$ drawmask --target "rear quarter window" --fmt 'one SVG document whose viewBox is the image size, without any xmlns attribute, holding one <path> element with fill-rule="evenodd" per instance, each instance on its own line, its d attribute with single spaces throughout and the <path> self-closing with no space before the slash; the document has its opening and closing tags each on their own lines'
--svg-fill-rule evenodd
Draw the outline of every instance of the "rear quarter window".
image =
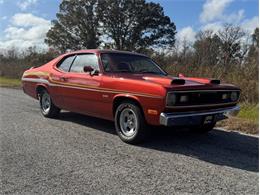
<svg viewBox="0 0 260 195">
<path fill-rule="evenodd" d="M 57 68 L 63 71 L 64 71 L 68 72 L 73 61 L 75 57 L 76 56 L 70 56 L 68 57 L 64 58 L 66 59 L 60 60 L 62 61 L 58 64 Z"/>
</svg>

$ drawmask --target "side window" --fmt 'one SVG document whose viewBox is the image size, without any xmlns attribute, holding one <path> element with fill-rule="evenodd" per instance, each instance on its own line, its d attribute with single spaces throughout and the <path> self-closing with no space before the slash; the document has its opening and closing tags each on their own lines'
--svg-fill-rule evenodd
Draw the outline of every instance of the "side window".
<svg viewBox="0 0 260 195">
<path fill-rule="evenodd" d="M 70 72 L 84 72 L 83 70 L 84 66 L 90 66 L 95 70 L 99 70 L 98 60 L 96 55 L 92 54 L 79 54 L 81 55 L 77 55 L 76 59 L 74 61 L 70 70 Z"/>
<path fill-rule="evenodd" d="M 59 69 L 64 71 L 68 72 L 71 65 L 75 56 L 70 56 L 66 58 L 58 65 L 58 67 Z"/>
</svg>

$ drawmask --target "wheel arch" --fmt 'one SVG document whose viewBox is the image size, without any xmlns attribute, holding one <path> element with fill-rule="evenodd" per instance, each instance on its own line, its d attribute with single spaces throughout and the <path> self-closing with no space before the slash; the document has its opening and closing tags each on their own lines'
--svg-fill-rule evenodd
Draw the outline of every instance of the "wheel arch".
<svg viewBox="0 0 260 195">
<path fill-rule="evenodd" d="M 132 102 L 136 104 L 140 108 L 143 115 L 145 117 L 143 108 L 140 102 L 140 99 L 138 97 L 130 95 L 124 94 L 120 94 L 122 95 L 118 95 L 113 98 L 113 116 L 115 116 L 116 110 L 119 105 L 124 101 L 128 101 L 127 100 Z"/>
<path fill-rule="evenodd" d="M 36 98 L 39 99 L 39 98 L 38 94 L 43 90 L 47 90 L 48 92 L 48 90 L 47 86 L 46 86 L 42 84 L 38 84 L 36 87 Z"/>
</svg>

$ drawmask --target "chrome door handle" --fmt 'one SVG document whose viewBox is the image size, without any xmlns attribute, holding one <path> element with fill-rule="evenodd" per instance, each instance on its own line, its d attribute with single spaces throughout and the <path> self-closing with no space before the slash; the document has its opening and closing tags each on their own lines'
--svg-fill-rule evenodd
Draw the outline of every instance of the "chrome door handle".
<svg viewBox="0 0 260 195">
<path fill-rule="evenodd" d="M 61 77 L 61 81 L 67 81 L 69 79 L 66 77 Z"/>
</svg>

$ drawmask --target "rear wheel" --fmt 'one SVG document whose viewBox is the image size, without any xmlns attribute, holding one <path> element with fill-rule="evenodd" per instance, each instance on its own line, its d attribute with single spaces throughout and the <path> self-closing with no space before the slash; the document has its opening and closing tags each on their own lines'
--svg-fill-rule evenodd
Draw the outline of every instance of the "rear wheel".
<svg viewBox="0 0 260 195">
<path fill-rule="evenodd" d="M 123 102 L 117 107 L 115 115 L 115 123 L 116 131 L 121 140 L 127 143 L 136 144 L 134 143 L 139 143 L 144 140 L 147 136 L 148 132 L 147 131 L 147 125 L 140 107 L 133 102 L 129 101 L 124 101 L 126 102 Z"/>
<path fill-rule="evenodd" d="M 60 111 L 60 109 L 54 105 L 48 92 L 46 92 L 48 91 L 44 89 L 40 91 L 39 96 L 39 102 L 40 104 L 41 112 L 45 117 L 52 118 L 57 117 Z"/>
</svg>

